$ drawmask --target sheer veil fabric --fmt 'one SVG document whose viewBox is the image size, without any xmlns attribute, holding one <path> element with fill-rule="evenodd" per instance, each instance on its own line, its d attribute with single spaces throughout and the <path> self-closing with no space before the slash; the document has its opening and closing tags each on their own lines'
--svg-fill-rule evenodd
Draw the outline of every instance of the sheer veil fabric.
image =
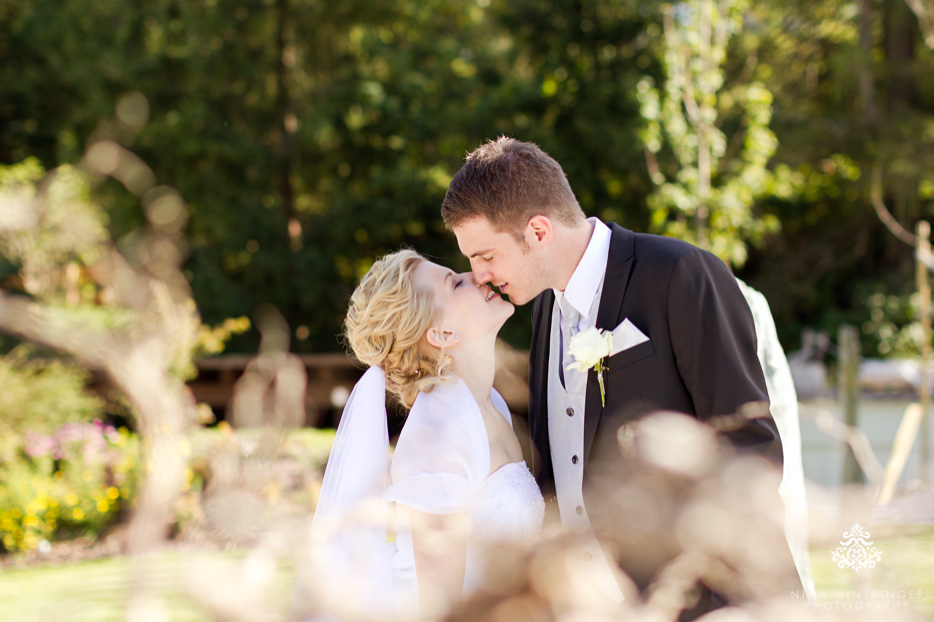
<svg viewBox="0 0 934 622">
<path fill-rule="evenodd" d="M 420 618 L 413 546 L 407 513 L 402 510 L 394 524 L 395 542 L 387 544 L 387 530 L 395 504 L 435 515 L 464 513 L 467 520 L 466 565 L 463 592 L 466 597 L 485 580 L 485 553 L 494 542 L 526 542 L 538 536 L 544 514 L 544 502 L 535 480 L 524 461 L 509 463 L 491 474 L 490 442 L 480 408 L 465 382 L 453 376 L 417 396 L 398 439 L 391 464 L 385 404 L 385 377 L 380 369 L 371 367 L 357 383 L 342 415 L 327 467 L 305 557 L 301 566 L 292 605 L 292 620 L 320 619 L 409 620 Z M 512 420 L 507 404 L 494 388 L 490 394 L 494 406 L 511 426 Z M 329 615 L 313 617 L 324 610 Z"/>
<path fill-rule="evenodd" d="M 330 617 L 394 619 L 404 617 L 405 609 L 414 605 L 416 600 L 409 590 L 393 585 L 392 561 L 396 550 L 395 544 L 387 542 L 387 525 L 390 520 L 389 503 L 382 498 L 389 483 L 389 443 L 387 419 L 385 374 L 379 366 L 371 366 L 356 384 L 344 408 L 331 450 L 292 600 L 290 618 L 300 620 L 324 620 Z"/>
</svg>

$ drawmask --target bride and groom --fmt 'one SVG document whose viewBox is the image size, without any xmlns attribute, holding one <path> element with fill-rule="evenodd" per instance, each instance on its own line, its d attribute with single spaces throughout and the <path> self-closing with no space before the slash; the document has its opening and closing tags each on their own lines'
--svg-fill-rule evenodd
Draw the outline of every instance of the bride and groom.
<svg viewBox="0 0 934 622">
<path fill-rule="evenodd" d="M 297 615 L 322 605 L 306 601 L 310 591 L 325 599 L 330 594 L 385 614 L 416 605 L 425 616 L 446 610 L 483 584 L 483 551 L 501 541 L 523 542 L 537 537 L 548 505 L 557 508 L 562 528 L 582 534 L 583 544 L 574 551 L 610 599 L 623 600 L 613 567 L 618 564 L 644 589 L 655 570 L 618 547 L 605 547 L 601 537 L 614 532 L 614 515 L 600 504 L 627 475 L 617 430 L 653 412 L 674 411 L 704 421 L 768 399 L 750 310 L 730 270 L 717 257 L 681 241 L 633 232 L 584 215 L 559 164 L 533 144 L 504 137 L 475 149 L 451 182 L 440 212 L 473 270 L 459 275 L 406 249 L 378 260 L 352 294 L 344 334 L 356 357 L 369 367 L 346 405 L 326 471 L 312 531 L 318 533 L 301 568 L 292 611 Z M 493 387 L 495 335 L 518 306 L 533 302 L 529 427 L 534 455 L 526 465 L 506 404 Z M 781 443 L 771 416 L 745 419 L 724 434 L 736 448 L 782 463 Z M 601 374 L 575 362 L 574 336 L 595 327 L 608 337 Z M 390 461 L 385 415 L 385 391 L 393 393 L 410 410 Z M 681 616 L 690 619 L 723 604 L 716 594 L 700 584 L 692 607 Z M 395 508 L 395 542 L 387 545 L 386 510 Z M 352 596 L 337 583 L 348 573 L 355 578 Z M 349 536 L 347 527 L 362 516 L 367 520 Z"/>
</svg>

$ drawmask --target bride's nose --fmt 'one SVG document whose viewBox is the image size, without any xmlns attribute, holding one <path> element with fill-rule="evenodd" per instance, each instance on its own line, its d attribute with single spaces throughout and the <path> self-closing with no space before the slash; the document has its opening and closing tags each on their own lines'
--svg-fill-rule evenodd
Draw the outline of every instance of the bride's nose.
<svg viewBox="0 0 934 622">
<path fill-rule="evenodd" d="M 476 281 L 473 277 L 473 272 L 466 272 L 460 275 L 460 276 L 466 279 L 466 281 L 471 283 L 478 289 L 483 289 L 487 284 L 487 282 L 480 282 Z"/>
<path fill-rule="evenodd" d="M 468 271 L 464 272 L 455 274 L 455 277 L 463 281 L 465 285 L 469 284 L 477 285 L 472 276 L 472 272 Z"/>
</svg>

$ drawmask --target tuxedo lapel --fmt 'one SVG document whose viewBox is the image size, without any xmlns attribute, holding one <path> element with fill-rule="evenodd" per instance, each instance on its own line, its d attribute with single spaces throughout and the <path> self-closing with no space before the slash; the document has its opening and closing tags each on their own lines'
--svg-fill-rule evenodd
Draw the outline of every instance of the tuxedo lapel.
<svg viewBox="0 0 934 622">
<path fill-rule="evenodd" d="M 530 435 L 538 453 L 533 452 L 533 470 L 541 485 L 553 487 L 553 475 L 548 427 L 548 386 L 552 316 L 555 299 L 553 292 L 549 289 L 541 293 L 533 309 L 533 327 L 535 327 L 530 355 L 530 414 L 529 421 Z"/>
<path fill-rule="evenodd" d="M 614 223 L 609 223 L 611 230 L 611 239 L 606 270 L 596 322 L 596 328 L 612 331 L 622 319 L 621 314 L 622 305 L 631 273 L 634 258 L 633 233 Z M 586 464 L 603 409 L 597 375 L 592 369 L 588 374 L 588 381 L 587 385 L 584 439 L 584 464 Z"/>
</svg>

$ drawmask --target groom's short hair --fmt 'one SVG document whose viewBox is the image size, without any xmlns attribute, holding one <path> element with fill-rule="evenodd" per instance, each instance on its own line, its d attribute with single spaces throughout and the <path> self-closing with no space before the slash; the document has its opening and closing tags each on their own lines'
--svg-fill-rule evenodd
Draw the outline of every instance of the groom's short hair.
<svg viewBox="0 0 934 622">
<path fill-rule="evenodd" d="M 529 219 L 536 215 L 543 215 L 567 225 L 574 225 L 585 216 L 560 165 L 537 145 L 502 136 L 483 145 L 467 155 L 466 162 L 451 181 L 440 211 L 447 229 L 452 230 L 461 224 L 478 217 L 485 217 L 496 230 L 509 232 L 520 240 L 524 240 L 523 232 Z"/>
</svg>

